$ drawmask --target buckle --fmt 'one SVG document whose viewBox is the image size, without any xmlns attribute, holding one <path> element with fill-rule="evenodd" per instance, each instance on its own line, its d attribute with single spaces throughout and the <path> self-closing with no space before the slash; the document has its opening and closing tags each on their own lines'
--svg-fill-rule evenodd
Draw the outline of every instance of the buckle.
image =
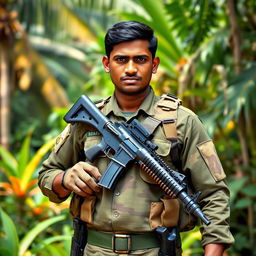
<svg viewBox="0 0 256 256">
<path fill-rule="evenodd" d="M 128 254 L 131 250 L 131 236 L 126 234 L 114 234 L 112 238 L 112 248 L 113 252 L 121 254 Z M 126 248 L 128 249 L 124 250 L 116 249 L 116 239 L 126 239 Z"/>
</svg>

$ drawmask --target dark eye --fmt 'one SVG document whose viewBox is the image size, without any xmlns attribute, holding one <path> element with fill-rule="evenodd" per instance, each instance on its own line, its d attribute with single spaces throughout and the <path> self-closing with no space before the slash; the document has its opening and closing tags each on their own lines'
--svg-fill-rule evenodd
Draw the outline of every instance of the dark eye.
<svg viewBox="0 0 256 256">
<path fill-rule="evenodd" d="M 135 60 L 136 62 L 137 63 L 142 64 L 146 62 L 147 62 L 147 58 L 146 58 L 142 56 L 138 56 L 138 58 L 137 56 Z"/>
<path fill-rule="evenodd" d="M 118 56 L 115 60 L 117 61 L 116 62 L 120 63 L 124 63 L 127 62 L 127 58 L 122 56 L 119 57 Z"/>
</svg>

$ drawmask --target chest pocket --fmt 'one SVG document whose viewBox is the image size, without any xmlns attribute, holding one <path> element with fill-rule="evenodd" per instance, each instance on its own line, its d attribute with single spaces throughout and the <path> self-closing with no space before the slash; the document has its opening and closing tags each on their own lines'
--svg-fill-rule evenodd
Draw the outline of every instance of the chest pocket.
<svg viewBox="0 0 256 256">
<path fill-rule="evenodd" d="M 154 143 L 158 146 L 158 150 L 157 148 L 156 153 L 162 157 L 166 157 L 169 156 L 171 148 L 171 142 L 166 140 L 155 138 L 157 139 L 153 139 L 152 142 Z"/>
</svg>

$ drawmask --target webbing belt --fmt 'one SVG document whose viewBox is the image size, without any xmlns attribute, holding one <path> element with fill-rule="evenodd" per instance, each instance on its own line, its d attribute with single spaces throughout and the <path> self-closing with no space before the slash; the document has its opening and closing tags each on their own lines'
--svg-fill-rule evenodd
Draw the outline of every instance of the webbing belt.
<svg viewBox="0 0 256 256">
<path fill-rule="evenodd" d="M 146 233 L 142 234 L 121 234 L 107 233 L 95 230 L 89 229 L 88 230 L 88 243 L 97 246 L 113 250 L 113 252 L 121 254 L 126 254 L 130 252 L 131 251 L 143 249 L 155 248 L 160 247 L 160 242 L 155 233 L 151 232 Z"/>
</svg>

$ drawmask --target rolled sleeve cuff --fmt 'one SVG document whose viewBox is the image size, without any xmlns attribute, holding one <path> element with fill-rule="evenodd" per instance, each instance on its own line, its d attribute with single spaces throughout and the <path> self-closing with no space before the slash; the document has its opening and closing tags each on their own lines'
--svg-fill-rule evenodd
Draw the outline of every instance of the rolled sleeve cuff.
<svg viewBox="0 0 256 256">
<path fill-rule="evenodd" d="M 206 244 L 225 244 L 227 249 L 229 247 L 234 243 L 234 239 L 230 231 L 228 226 L 216 225 L 212 226 L 210 225 L 206 227 L 208 228 L 202 227 L 200 230 L 202 234 L 202 244 L 203 248 Z"/>
<path fill-rule="evenodd" d="M 62 170 L 53 170 L 55 171 L 51 171 L 50 175 L 46 174 L 42 182 L 41 183 L 42 185 L 40 186 L 43 193 L 43 194 L 49 198 L 49 200 L 55 203 L 60 203 L 66 200 L 66 198 L 60 198 L 57 193 L 54 192 L 52 186 L 54 180 L 57 175 L 63 172 Z"/>
</svg>

